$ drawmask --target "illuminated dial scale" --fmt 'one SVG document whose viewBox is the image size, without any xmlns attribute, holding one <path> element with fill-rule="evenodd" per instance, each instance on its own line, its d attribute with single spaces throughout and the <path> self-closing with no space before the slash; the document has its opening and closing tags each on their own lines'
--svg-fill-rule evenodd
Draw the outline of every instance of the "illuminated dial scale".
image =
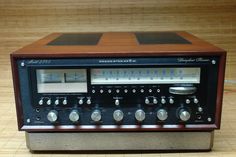
<svg viewBox="0 0 236 157">
<path fill-rule="evenodd" d="M 200 80 L 200 68 L 191 67 L 187 68 L 175 67 L 177 68 L 113 68 L 95 68 L 90 70 L 90 82 L 93 87 L 91 91 L 88 90 L 87 69 L 37 69 L 36 73 L 37 75 L 37 92 L 42 94 L 53 93 L 73 93 L 78 94 L 78 96 L 75 103 L 69 100 L 69 98 L 65 96 L 60 99 L 58 97 L 54 100 L 50 97 L 41 97 L 38 103 L 41 106 L 45 104 L 53 106 L 48 112 L 47 119 L 51 124 L 57 123 L 60 115 L 55 106 L 60 106 L 60 104 L 67 106 L 72 104 L 75 106 L 68 115 L 68 118 L 72 124 L 79 124 L 81 118 L 83 118 L 79 110 L 83 107 L 90 107 L 90 117 L 85 117 L 92 123 L 102 124 L 104 114 L 102 107 L 104 103 L 112 107 L 116 106 L 110 115 L 114 122 L 121 124 L 127 116 L 133 115 L 133 117 L 138 124 L 142 124 L 145 120 L 148 114 L 154 114 L 155 119 L 160 122 L 165 122 L 169 116 L 167 104 L 175 104 L 175 94 L 186 95 L 190 94 L 173 93 L 174 90 L 181 91 L 181 87 L 171 87 L 170 91 L 174 95 L 170 96 L 160 95 L 160 89 L 156 87 L 162 84 L 180 84 L 182 83 L 191 85 L 191 87 L 184 87 L 184 91 L 188 91 L 195 90 L 192 94 L 196 92 L 196 87 L 192 86 L 195 84 L 199 84 Z M 176 118 L 183 122 L 187 122 L 191 117 L 191 111 L 181 105 L 176 111 Z M 197 96 L 185 97 L 183 101 L 186 104 L 200 104 Z M 142 100 L 138 101 L 138 104 L 132 104 L 132 101 L 128 100 L 130 96 L 130 93 L 139 95 Z M 96 101 L 93 95 L 89 96 L 83 96 L 84 93 L 99 94 L 104 94 L 104 101 Z M 155 105 L 153 111 L 146 113 L 145 104 L 146 106 Z M 131 112 L 129 111 L 123 111 L 125 107 L 130 107 L 131 103 L 136 109 Z M 143 88 L 126 88 L 130 85 L 141 86 Z M 123 87 L 121 88 L 110 88 L 113 86 Z M 201 110 L 199 113 L 203 111 L 202 107 L 198 106 Z M 145 90 L 147 84 L 150 88 Z"/>
<path fill-rule="evenodd" d="M 200 68 L 127 68 L 125 69 L 92 69 L 91 78 L 92 85 L 93 84 L 155 84 L 180 83 L 199 83 Z"/>
</svg>

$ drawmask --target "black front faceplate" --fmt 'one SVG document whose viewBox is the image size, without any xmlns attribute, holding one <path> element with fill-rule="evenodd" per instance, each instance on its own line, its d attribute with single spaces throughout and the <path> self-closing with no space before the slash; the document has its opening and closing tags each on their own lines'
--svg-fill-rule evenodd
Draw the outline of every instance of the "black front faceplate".
<svg viewBox="0 0 236 157">
<path fill-rule="evenodd" d="M 215 120 L 216 97 L 218 66 L 218 57 L 200 57 L 182 58 L 174 57 L 164 58 L 159 57 L 159 58 L 127 58 L 77 59 L 62 59 L 24 60 L 26 66 L 21 68 L 19 60 L 19 67 L 20 81 L 23 105 L 24 121 L 24 125 L 91 125 L 96 124 L 101 125 L 114 125 L 123 124 L 130 125 L 141 124 L 146 125 L 167 124 L 213 124 Z M 201 67 L 201 84 L 162 84 L 116 85 L 91 85 L 90 80 L 90 68 L 112 68 L 163 67 Z M 37 94 L 36 76 L 35 71 L 40 68 L 50 69 L 73 68 L 83 68 L 87 69 L 88 87 L 88 93 L 53 93 Z M 168 89 L 173 86 L 193 86 L 197 87 L 197 92 L 194 94 L 183 96 L 170 94 Z M 178 110 L 185 109 L 191 113 L 191 118 L 186 122 L 181 121 L 178 117 Z M 113 112 L 117 109 L 124 111 L 124 120 L 120 123 L 116 123 L 113 119 Z M 158 120 L 156 115 L 157 110 L 162 108 L 168 110 L 168 118 L 163 122 Z M 58 111 L 58 120 L 55 124 L 51 124 L 47 119 L 47 115 L 50 110 L 54 110 Z M 146 114 L 145 120 L 141 123 L 137 123 L 134 115 L 136 110 L 143 109 Z M 99 109 L 102 114 L 102 120 L 98 123 L 93 122 L 91 119 L 91 114 L 95 109 Z M 69 113 L 75 109 L 80 113 L 80 120 L 76 123 L 72 123 L 69 119 Z M 48 99 L 52 99 L 52 104 L 47 106 L 46 102 L 42 106 L 38 104 L 39 100 L 43 98 L 44 102 Z M 158 102 L 157 104 L 150 103 L 149 105 L 145 104 L 145 99 L 148 98 L 152 102 L 153 98 L 157 98 Z M 59 98 L 60 104 L 55 106 L 54 101 Z M 68 101 L 67 105 L 63 105 L 62 101 L 66 98 Z M 169 98 L 173 98 L 175 102 L 172 104 L 169 103 Z M 120 105 L 115 105 L 115 99 L 119 99 Z M 86 101 L 91 98 L 92 103 L 88 105 Z M 160 103 L 162 98 L 166 100 L 165 104 Z M 198 103 L 193 102 L 194 98 L 199 99 Z M 83 98 L 83 104 L 78 103 L 81 98 Z M 190 99 L 190 104 L 186 104 L 186 99 Z M 198 108 L 202 107 L 203 111 L 199 113 Z M 215 60 L 217 64 L 212 64 L 211 60 Z M 185 62 L 188 60 L 193 60 L 190 62 Z"/>
</svg>

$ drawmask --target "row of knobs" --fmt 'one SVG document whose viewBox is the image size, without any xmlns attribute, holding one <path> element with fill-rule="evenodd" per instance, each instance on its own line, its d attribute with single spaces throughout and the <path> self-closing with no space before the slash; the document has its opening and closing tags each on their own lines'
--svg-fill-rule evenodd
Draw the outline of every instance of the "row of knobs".
<svg viewBox="0 0 236 157">
<path fill-rule="evenodd" d="M 151 104 L 150 98 L 145 98 L 145 104 Z M 157 104 L 158 102 L 159 101 L 155 98 L 153 98 L 152 101 L 153 104 Z M 174 102 L 174 99 L 173 98 L 169 98 L 169 101 L 167 101 L 171 104 L 175 103 Z M 160 104 L 165 104 L 166 103 L 166 99 L 162 98 L 160 102 L 162 103 Z M 198 104 L 198 102 L 199 102 L 197 98 L 194 98 L 193 101 L 193 103 Z M 186 104 L 190 104 L 191 102 L 191 100 L 190 99 L 186 99 L 185 102 Z"/>
<path fill-rule="evenodd" d="M 191 115 L 190 114 L 187 110 L 183 109 L 181 109 L 178 114 L 178 118 L 183 121 L 187 121 L 189 120 Z M 123 111 L 122 111 L 118 109 L 113 112 L 113 119 L 117 122 L 119 122 L 123 120 L 124 115 Z M 53 110 L 49 112 L 47 116 L 47 119 L 52 123 L 56 122 L 58 119 L 58 112 L 55 110 Z M 166 120 L 168 117 L 168 112 L 164 109 L 159 109 L 156 115 L 159 120 L 162 121 Z M 91 115 L 91 119 L 95 122 L 99 122 L 101 120 L 102 116 L 101 111 L 99 110 L 94 110 Z M 135 113 L 135 118 L 138 122 L 142 122 L 145 118 L 145 113 L 142 109 L 138 109 Z M 77 110 L 73 110 L 69 115 L 69 117 L 70 121 L 75 122 L 77 122 L 79 119 L 80 118 L 79 113 Z"/>
<path fill-rule="evenodd" d="M 50 99 L 49 98 L 46 102 L 47 105 L 51 105 L 52 104 L 52 100 Z M 90 98 L 88 98 L 86 102 L 89 106 L 92 102 Z M 43 105 L 44 103 L 43 99 L 40 99 L 38 103 L 39 105 Z M 56 99 L 54 103 L 55 105 L 59 105 L 60 103 L 59 99 Z M 81 105 L 84 104 L 84 100 L 82 99 L 81 99 L 77 102 Z M 65 98 L 62 102 L 63 105 L 67 105 L 67 101 Z"/>
</svg>

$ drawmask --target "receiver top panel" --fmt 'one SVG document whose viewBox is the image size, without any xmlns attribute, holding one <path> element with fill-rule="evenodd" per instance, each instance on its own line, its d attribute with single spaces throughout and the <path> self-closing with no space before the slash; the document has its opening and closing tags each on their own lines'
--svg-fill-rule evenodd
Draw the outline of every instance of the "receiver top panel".
<svg viewBox="0 0 236 157">
<path fill-rule="evenodd" d="M 223 51 L 223 50 L 190 34 L 186 32 L 137 32 L 139 33 L 131 32 L 109 32 L 107 33 L 54 33 L 23 48 L 13 53 L 14 56 L 21 56 L 28 57 L 26 56 L 43 57 L 67 57 L 74 56 L 85 57 L 92 56 L 96 57 L 107 56 L 142 56 L 145 51 L 145 56 L 159 56 L 164 54 L 180 54 L 184 52 L 189 53 L 200 55 L 205 55 L 205 52 L 214 53 L 218 53 Z"/>
</svg>

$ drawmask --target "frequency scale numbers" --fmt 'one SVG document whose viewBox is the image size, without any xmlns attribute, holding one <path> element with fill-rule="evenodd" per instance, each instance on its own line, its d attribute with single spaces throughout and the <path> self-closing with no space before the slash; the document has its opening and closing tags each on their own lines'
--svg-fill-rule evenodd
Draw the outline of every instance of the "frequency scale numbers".
<svg viewBox="0 0 236 157">
<path fill-rule="evenodd" d="M 113 69 L 109 68 L 107 69 L 103 68 L 105 69 L 92 69 L 91 72 L 91 83 L 94 84 L 158 84 L 177 83 L 199 83 L 200 81 L 200 68 L 119 68 Z"/>
</svg>

